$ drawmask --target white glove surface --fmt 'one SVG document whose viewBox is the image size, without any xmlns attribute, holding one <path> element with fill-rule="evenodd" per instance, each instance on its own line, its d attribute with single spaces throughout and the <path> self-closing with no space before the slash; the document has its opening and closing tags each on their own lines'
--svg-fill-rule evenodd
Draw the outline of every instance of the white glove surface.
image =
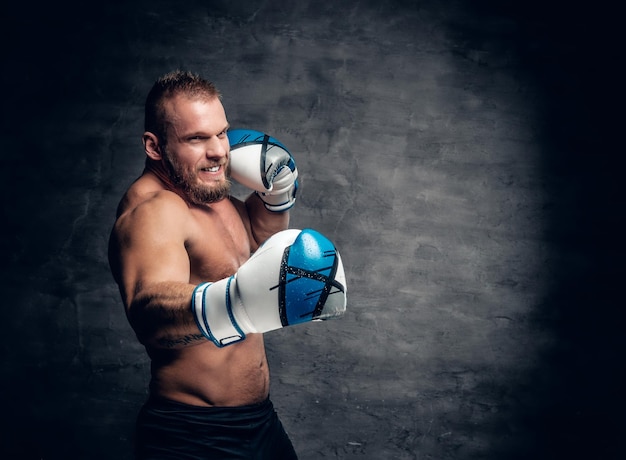
<svg viewBox="0 0 626 460">
<path fill-rule="evenodd" d="M 228 131 L 230 146 L 230 165 L 232 178 L 243 185 L 255 191 L 263 201 L 268 210 L 276 212 L 286 211 L 292 207 L 295 203 L 298 186 L 298 171 L 294 158 L 284 145 L 277 140 L 262 132 L 251 130 L 237 129 Z"/>
</svg>

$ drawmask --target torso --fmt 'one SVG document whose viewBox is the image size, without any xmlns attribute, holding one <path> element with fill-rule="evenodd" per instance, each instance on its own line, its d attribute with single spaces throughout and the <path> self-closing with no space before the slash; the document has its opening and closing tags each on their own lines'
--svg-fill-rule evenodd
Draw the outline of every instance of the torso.
<svg viewBox="0 0 626 460">
<path fill-rule="evenodd" d="M 218 349 L 210 340 L 178 349 L 161 349 L 146 347 L 152 362 L 151 392 L 157 396 L 192 405 L 209 406 L 237 406 L 257 403 L 267 398 L 269 391 L 269 373 L 262 334 L 249 334 L 244 341 Z M 180 198 L 181 206 L 187 206 L 188 218 L 183 223 L 186 234 L 185 245 L 190 264 L 190 285 L 206 281 L 216 281 L 232 275 L 250 256 L 252 248 L 249 228 L 242 202 L 226 199 L 209 206 L 189 206 Z M 159 192 L 157 182 L 143 176 L 129 190 L 122 206 L 129 209 L 139 204 L 145 199 Z"/>
</svg>

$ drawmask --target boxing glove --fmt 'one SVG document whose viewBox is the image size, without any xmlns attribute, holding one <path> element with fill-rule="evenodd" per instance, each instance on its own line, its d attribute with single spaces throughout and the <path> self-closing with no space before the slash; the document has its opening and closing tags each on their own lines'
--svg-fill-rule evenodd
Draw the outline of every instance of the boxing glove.
<svg viewBox="0 0 626 460">
<path fill-rule="evenodd" d="M 231 177 L 243 185 L 255 191 L 263 201 L 266 208 L 271 211 L 278 212 L 285 211 L 291 208 L 295 203 L 298 186 L 298 172 L 295 161 L 286 147 L 276 139 L 258 131 L 238 129 L 227 131 L 230 145 L 230 165 Z"/>
<path fill-rule="evenodd" d="M 310 229 L 299 230 L 289 229 L 278 233 L 269 238 L 238 270 L 233 276 L 211 283 L 201 283 L 194 290 L 191 307 L 198 327 L 204 336 L 217 346 L 222 347 L 244 340 L 247 333 L 262 333 L 288 326 L 316 320 L 325 320 L 342 316 L 346 308 L 346 281 L 341 258 L 333 243 L 317 231 Z"/>
</svg>

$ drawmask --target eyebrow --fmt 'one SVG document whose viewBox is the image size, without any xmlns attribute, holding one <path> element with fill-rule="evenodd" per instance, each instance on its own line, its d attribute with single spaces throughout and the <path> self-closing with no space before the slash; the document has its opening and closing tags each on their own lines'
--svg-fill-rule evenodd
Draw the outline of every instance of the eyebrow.
<svg viewBox="0 0 626 460">
<path fill-rule="evenodd" d="M 187 138 L 201 136 L 206 137 L 208 134 L 204 131 L 194 131 L 184 135 L 183 138 Z M 220 131 L 216 134 L 215 135 L 225 132 L 230 128 L 230 123 L 226 123 L 228 124 Z"/>
</svg>

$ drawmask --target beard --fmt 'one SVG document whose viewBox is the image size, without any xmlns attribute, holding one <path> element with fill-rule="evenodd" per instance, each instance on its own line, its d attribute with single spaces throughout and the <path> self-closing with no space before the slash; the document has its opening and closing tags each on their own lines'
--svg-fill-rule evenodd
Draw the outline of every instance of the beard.
<svg viewBox="0 0 626 460">
<path fill-rule="evenodd" d="M 195 168 L 186 166 L 180 163 L 176 157 L 165 151 L 163 154 L 163 161 L 171 179 L 176 187 L 182 190 L 192 203 L 197 204 L 207 204 L 214 203 L 228 197 L 231 189 L 231 182 L 227 179 L 216 181 L 209 183 L 203 182 L 199 179 Z M 230 163 L 226 164 L 226 178 L 230 177 Z"/>
</svg>

